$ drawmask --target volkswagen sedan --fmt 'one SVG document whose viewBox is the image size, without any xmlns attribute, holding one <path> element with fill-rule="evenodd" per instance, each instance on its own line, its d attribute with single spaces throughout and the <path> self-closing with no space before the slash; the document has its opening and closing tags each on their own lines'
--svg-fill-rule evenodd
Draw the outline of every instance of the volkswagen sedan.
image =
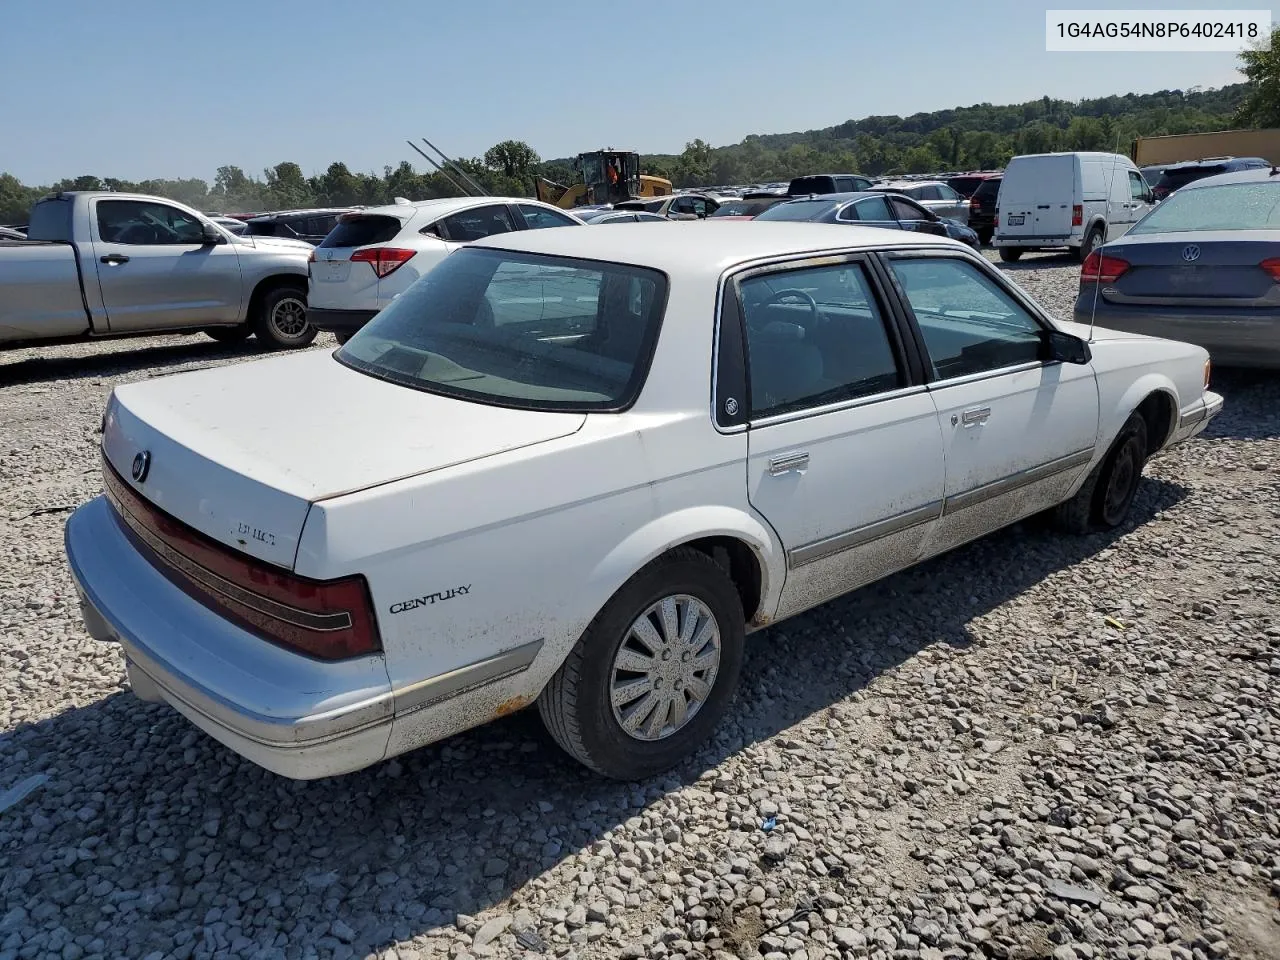
<svg viewBox="0 0 1280 960">
<path fill-rule="evenodd" d="M 1191 345 L 1058 323 L 979 255 L 948 239 L 863 227 L 799 223 L 709 224 L 688 232 L 624 224 L 611 231 L 523 231 L 486 238 L 445 259 L 342 347 L 117 386 L 106 409 L 102 444 L 104 491 L 68 519 L 66 548 L 91 635 L 121 646 L 133 692 L 169 704 L 209 734 L 256 763 L 294 779 L 353 771 L 534 704 L 557 743 L 589 768 L 613 778 L 644 778 L 670 767 L 703 744 L 731 704 L 749 633 L 1032 514 L 1050 510 L 1067 531 L 1124 524 L 1148 457 L 1203 430 L 1222 403 L 1209 389 L 1206 351 Z"/>
</svg>

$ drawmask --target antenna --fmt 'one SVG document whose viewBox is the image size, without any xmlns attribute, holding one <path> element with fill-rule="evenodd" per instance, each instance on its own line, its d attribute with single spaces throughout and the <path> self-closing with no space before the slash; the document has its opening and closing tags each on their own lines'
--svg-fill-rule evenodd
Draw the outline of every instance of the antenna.
<svg viewBox="0 0 1280 960">
<path fill-rule="evenodd" d="M 425 159 L 456 189 L 464 196 L 471 196 L 470 192 L 462 187 L 448 175 L 441 165 L 428 156 L 423 150 L 415 145 L 412 141 L 406 140 L 407 144 Z"/>
<path fill-rule="evenodd" d="M 1092 343 L 1095 324 L 1097 303 L 1100 292 L 1102 269 L 1102 257 L 1099 253 L 1096 278 L 1093 287 L 1093 297 L 1091 307 L 1088 341 Z M 1115 174 L 1118 163 L 1120 140 L 1120 136 L 1117 132 L 1115 149 L 1112 156 L 1111 170 L 1108 182 L 1108 204 L 1113 193 Z M 1102 246 L 1106 243 L 1105 233 Z M 1096 252 L 1096 247 L 1091 253 Z"/>
<path fill-rule="evenodd" d="M 484 196 L 491 195 L 474 180 L 456 163 L 424 137 L 420 138 L 427 146 L 438 154 L 444 159 L 445 163 L 478 193 Z"/>
</svg>

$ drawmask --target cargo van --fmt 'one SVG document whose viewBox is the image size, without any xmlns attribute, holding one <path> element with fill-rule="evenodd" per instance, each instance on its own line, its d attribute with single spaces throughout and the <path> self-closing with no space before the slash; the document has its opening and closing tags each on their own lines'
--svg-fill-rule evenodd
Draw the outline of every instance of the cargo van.
<svg viewBox="0 0 1280 960">
<path fill-rule="evenodd" d="M 1005 262 L 1017 261 L 1025 250 L 1068 248 L 1081 260 L 1100 244 L 1121 236 L 1154 205 L 1153 191 L 1133 162 L 1122 155 L 1098 152 L 1075 152 L 1014 156 L 1004 173 L 997 200 L 997 222 L 992 242 Z"/>
</svg>

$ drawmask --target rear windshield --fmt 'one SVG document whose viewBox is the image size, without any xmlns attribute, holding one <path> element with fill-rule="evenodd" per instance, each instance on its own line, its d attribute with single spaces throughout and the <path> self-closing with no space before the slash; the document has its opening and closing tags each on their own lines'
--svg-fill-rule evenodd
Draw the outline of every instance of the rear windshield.
<svg viewBox="0 0 1280 960">
<path fill-rule="evenodd" d="M 70 242 L 70 232 L 71 209 L 72 203 L 69 199 L 50 199 L 40 201 L 35 204 L 31 212 L 27 236 L 31 240 Z"/>
<path fill-rule="evenodd" d="M 1275 230 L 1280 227 L 1280 182 L 1253 182 L 1200 187 L 1171 194 L 1129 231 L 1135 235 L 1197 231 Z"/>
<path fill-rule="evenodd" d="M 388 242 L 398 234 L 402 227 L 401 221 L 395 217 L 384 215 L 348 215 L 340 218 L 336 225 L 318 246 L 326 248 L 348 248 Z"/>
<path fill-rule="evenodd" d="M 522 409 L 581 411 L 621 410 L 633 403 L 645 378 L 665 306 L 668 286 L 664 274 L 641 267 L 469 247 L 451 255 L 403 292 L 335 354 L 338 360 L 366 374 L 420 390 Z"/>
<path fill-rule="evenodd" d="M 834 184 L 832 176 L 821 175 L 796 178 L 791 182 L 788 189 L 788 195 L 805 195 L 813 193 L 827 193 L 834 192 Z"/>
<path fill-rule="evenodd" d="M 1165 171 L 1158 184 L 1170 191 L 1174 191 L 1191 182 L 1211 176 L 1227 172 L 1226 167 L 1222 165 L 1196 167 L 1179 170 L 1169 170 Z"/>
<path fill-rule="evenodd" d="M 279 221 L 248 221 L 245 227 L 244 234 L 252 236 L 283 237 L 292 237 L 292 232 Z"/>
<path fill-rule="evenodd" d="M 973 196 L 982 198 L 993 197 L 998 194 L 1000 186 L 1000 179 L 989 179 L 983 181 L 974 191 Z"/>
<path fill-rule="evenodd" d="M 830 200 L 794 200 L 784 203 L 776 204 L 755 217 L 756 221 L 763 220 L 807 221 L 832 209 L 834 205 Z"/>
<path fill-rule="evenodd" d="M 730 201 L 721 205 L 718 209 L 711 213 L 708 217 L 741 216 L 755 216 L 775 205 L 779 201 L 767 200 L 750 200 L 748 201 Z"/>
</svg>

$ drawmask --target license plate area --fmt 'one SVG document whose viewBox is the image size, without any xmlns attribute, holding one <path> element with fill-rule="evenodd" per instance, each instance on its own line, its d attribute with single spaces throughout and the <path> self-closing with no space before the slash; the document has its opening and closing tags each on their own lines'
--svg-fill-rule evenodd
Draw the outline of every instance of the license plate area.
<svg viewBox="0 0 1280 960">
<path fill-rule="evenodd" d="M 326 282 L 340 282 L 346 279 L 349 273 L 350 263 L 345 261 L 317 261 L 314 266 L 320 268 L 316 271 L 317 279 Z"/>
<path fill-rule="evenodd" d="M 1025 222 L 1025 215 L 1008 215 L 1008 226 L 1022 226 Z"/>
</svg>

